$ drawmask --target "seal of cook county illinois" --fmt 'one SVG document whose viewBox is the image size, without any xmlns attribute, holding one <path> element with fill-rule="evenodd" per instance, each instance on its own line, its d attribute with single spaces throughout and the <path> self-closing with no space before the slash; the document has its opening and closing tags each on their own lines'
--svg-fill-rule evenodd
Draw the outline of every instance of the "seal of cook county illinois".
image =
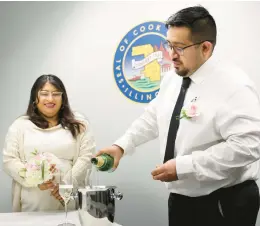
<svg viewBox="0 0 260 226">
<path fill-rule="evenodd" d="M 168 51 L 164 48 L 164 44 L 166 41 L 166 34 L 167 30 L 164 23 L 156 21 L 150 21 L 137 25 L 126 34 L 118 45 L 115 55 L 113 65 L 114 77 L 117 85 L 123 95 L 133 101 L 141 103 L 148 103 L 155 98 L 158 93 L 161 80 L 167 71 L 172 70 L 173 66 Z"/>
</svg>

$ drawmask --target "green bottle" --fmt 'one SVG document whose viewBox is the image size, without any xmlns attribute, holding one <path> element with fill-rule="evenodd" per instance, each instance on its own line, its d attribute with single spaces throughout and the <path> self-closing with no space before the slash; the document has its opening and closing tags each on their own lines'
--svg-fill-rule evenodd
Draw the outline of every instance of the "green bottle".
<svg viewBox="0 0 260 226">
<path fill-rule="evenodd" d="M 112 168 L 114 164 L 114 158 L 111 156 L 107 154 L 103 154 L 101 155 L 100 155 L 96 157 L 91 159 L 91 163 L 95 165 L 97 169 L 97 170 L 102 171 L 112 171 Z"/>
</svg>

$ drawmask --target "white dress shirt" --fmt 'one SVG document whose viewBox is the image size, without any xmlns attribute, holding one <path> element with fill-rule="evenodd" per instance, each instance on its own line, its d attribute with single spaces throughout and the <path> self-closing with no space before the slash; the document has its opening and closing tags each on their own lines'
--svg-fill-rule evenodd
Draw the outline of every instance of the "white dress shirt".
<svg viewBox="0 0 260 226">
<path fill-rule="evenodd" d="M 259 96 L 253 83 L 245 73 L 234 65 L 221 63 L 212 56 L 194 73 L 190 77 L 192 81 L 185 98 L 183 109 L 187 109 L 190 103 L 195 100 L 199 115 L 190 119 L 184 118 L 180 119 L 180 123 L 176 138 L 174 155 L 176 159 L 176 166 L 178 181 L 164 183 L 170 192 L 181 194 L 193 197 L 197 196 L 206 195 L 222 187 L 227 187 L 250 179 L 257 180 L 259 173 L 260 143 L 260 101 Z M 126 154 L 134 151 L 135 147 L 159 136 L 161 161 L 163 162 L 166 146 L 169 126 L 173 110 L 178 97 L 182 81 L 181 77 L 172 72 L 163 78 L 158 95 L 148 106 L 143 114 L 136 120 L 133 123 L 123 136 L 114 143 L 123 148 Z"/>
</svg>

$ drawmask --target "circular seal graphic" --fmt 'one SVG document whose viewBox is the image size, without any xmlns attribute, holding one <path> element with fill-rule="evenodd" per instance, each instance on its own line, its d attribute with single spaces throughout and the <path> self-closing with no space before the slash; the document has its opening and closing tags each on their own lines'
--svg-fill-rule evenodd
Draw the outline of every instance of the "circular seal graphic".
<svg viewBox="0 0 260 226">
<path fill-rule="evenodd" d="M 164 23 L 156 21 L 149 21 L 141 24 L 135 27 L 126 34 L 121 41 L 116 51 L 113 65 L 114 77 L 117 85 L 121 92 L 128 98 L 133 101 L 141 103 L 148 103 L 155 98 L 159 90 L 160 82 L 166 72 L 172 70 L 173 66 L 168 51 L 164 48 L 164 44 L 166 41 L 166 34 L 167 30 Z"/>
</svg>

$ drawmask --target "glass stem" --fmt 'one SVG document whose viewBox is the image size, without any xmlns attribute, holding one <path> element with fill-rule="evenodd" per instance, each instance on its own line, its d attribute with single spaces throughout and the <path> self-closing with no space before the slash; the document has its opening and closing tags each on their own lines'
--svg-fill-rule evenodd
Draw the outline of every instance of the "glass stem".
<svg viewBox="0 0 260 226">
<path fill-rule="evenodd" d="M 99 172 L 97 168 L 96 171 L 96 185 L 99 186 Z"/>
<path fill-rule="evenodd" d="M 66 226 L 68 222 L 67 219 L 67 202 L 65 200 L 64 204 L 65 202 L 65 224 Z"/>
</svg>

